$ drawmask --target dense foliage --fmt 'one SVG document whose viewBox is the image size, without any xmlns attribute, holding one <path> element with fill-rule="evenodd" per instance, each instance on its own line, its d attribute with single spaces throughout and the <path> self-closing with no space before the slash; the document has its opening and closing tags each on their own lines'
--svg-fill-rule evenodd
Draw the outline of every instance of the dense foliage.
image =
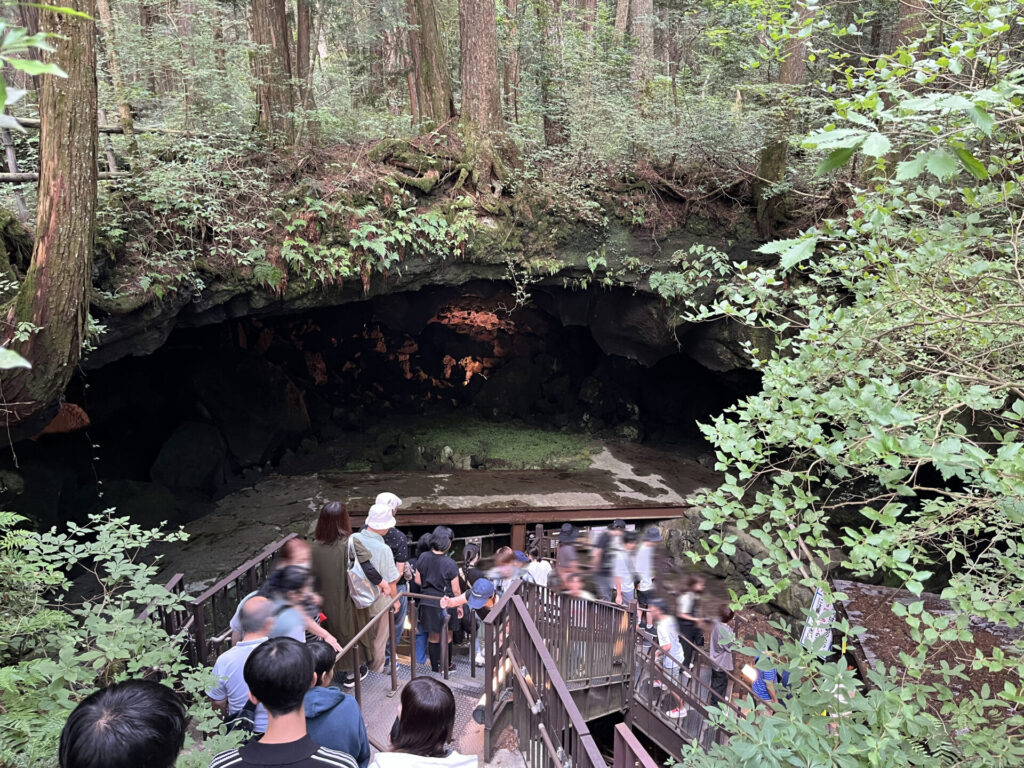
<svg viewBox="0 0 1024 768">
<path fill-rule="evenodd" d="M 763 374 L 763 390 L 705 426 L 726 481 L 703 500 L 707 551 L 694 555 L 711 563 L 734 552 L 737 528 L 759 539 L 771 555 L 753 564 L 753 582 L 735 598 L 740 605 L 769 601 L 793 580 L 834 593 L 826 576 L 838 573 L 887 581 L 919 595 L 925 588 L 940 592 L 954 612 L 931 613 L 919 602 L 890 608 L 907 621 L 917 646 L 896 668 L 873 670 L 870 689 L 841 708 L 834 700 L 843 670 L 791 645 L 784 650 L 793 672 L 806 680 L 789 706 L 773 717 L 733 724 L 742 737 L 694 765 L 724 765 L 756 758 L 759 765 L 932 765 L 945 758 L 955 764 L 1018 765 L 1024 758 L 1024 732 L 1021 648 L 957 656 L 957 664 L 935 663 L 937 654 L 972 638 L 970 618 L 1018 627 L 1024 622 L 1024 595 L 1018 575 L 1024 567 L 1024 355 L 1024 275 L 1020 245 L 1024 211 L 1024 86 L 1016 4 L 960 3 L 947 7 L 921 36 L 876 61 L 842 58 L 828 89 L 835 112 L 832 122 L 806 139 L 806 146 L 827 149 L 820 172 L 844 168 L 836 180 L 849 190 L 849 208 L 841 218 L 827 219 L 793 239 L 772 243 L 760 250 L 780 255 L 777 269 L 724 268 L 720 257 L 689 272 L 723 274 L 714 304 L 691 307 L 691 320 L 723 315 L 772 331 L 775 347 L 749 351 Z M 955 682 L 981 670 L 1001 673 L 1005 686 L 969 696 L 957 695 Z"/>
</svg>

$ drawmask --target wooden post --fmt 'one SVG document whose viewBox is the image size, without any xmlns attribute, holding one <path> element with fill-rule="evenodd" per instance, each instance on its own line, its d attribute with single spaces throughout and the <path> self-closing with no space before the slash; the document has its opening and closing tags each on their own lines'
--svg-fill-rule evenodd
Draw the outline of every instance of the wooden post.
<svg viewBox="0 0 1024 768">
<path fill-rule="evenodd" d="M 8 169 L 11 173 L 18 173 L 19 171 L 14 144 L 9 129 L 3 128 L 0 134 L 5 150 Z M 18 211 L 18 217 L 20 222 L 24 223 L 29 219 L 29 214 L 23 192 L 20 186 L 15 188 L 14 193 Z"/>
<path fill-rule="evenodd" d="M 513 550 L 525 551 L 526 543 L 526 524 L 514 524 L 511 528 L 511 546 Z"/>
<path fill-rule="evenodd" d="M 112 144 L 108 133 L 104 134 L 104 150 L 107 162 L 109 172 L 116 173 L 118 170 Z M 97 110 L 98 118 L 98 125 L 104 125 L 107 123 L 105 112 L 102 108 Z"/>
</svg>

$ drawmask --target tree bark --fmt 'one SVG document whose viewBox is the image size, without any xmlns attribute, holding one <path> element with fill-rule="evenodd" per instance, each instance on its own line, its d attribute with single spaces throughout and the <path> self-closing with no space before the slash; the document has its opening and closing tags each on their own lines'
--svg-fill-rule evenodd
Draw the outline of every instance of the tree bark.
<svg viewBox="0 0 1024 768">
<path fill-rule="evenodd" d="M 540 84 L 543 128 L 546 146 L 555 146 L 567 144 L 569 137 L 567 121 L 567 106 L 561 83 L 562 29 L 561 0 L 534 0 L 535 8 L 541 33 Z"/>
<path fill-rule="evenodd" d="M 504 131 L 497 57 L 497 36 L 495 0 L 460 0 L 459 4 L 462 101 L 461 122 L 467 162 L 470 167 L 470 181 L 479 192 L 490 191 L 494 180 L 502 181 L 505 175 L 498 148 L 504 141 Z"/>
<path fill-rule="evenodd" d="M 653 0 L 631 0 L 630 7 L 631 34 L 637 46 L 634 52 L 632 76 L 634 83 L 642 89 L 653 78 L 654 56 L 654 38 L 653 33 L 654 23 L 654 5 Z"/>
<path fill-rule="evenodd" d="M 290 52 L 288 27 L 284 0 L 251 0 L 251 30 L 253 42 L 261 47 L 253 56 L 257 103 L 259 112 L 258 124 L 267 134 L 272 145 L 283 142 L 291 144 L 295 137 L 294 119 L 293 115 L 295 105 L 292 83 L 293 71 Z"/>
<path fill-rule="evenodd" d="M 502 64 L 503 101 L 508 119 L 518 123 L 519 119 L 518 108 L 518 100 L 520 81 L 520 53 L 519 16 L 519 0 L 505 0 L 506 13 L 510 21 L 506 43 L 505 55 Z"/>
<path fill-rule="evenodd" d="M 95 0 L 80 0 L 75 8 L 91 18 L 83 18 L 41 11 L 42 30 L 56 34 L 54 60 L 67 74 L 67 78 L 42 75 L 39 103 L 42 124 L 39 146 L 39 183 L 35 242 L 30 267 L 16 297 L 6 309 L 6 323 L 0 335 L 0 343 L 22 354 L 32 365 L 32 369 L 14 369 L 2 372 L 0 383 L 4 415 L 8 426 L 23 422 L 60 398 L 79 361 L 87 324 L 97 192 L 97 118 Z M 13 339 L 22 322 L 37 329 L 21 342 Z"/>
<path fill-rule="evenodd" d="M 580 3 L 581 15 L 581 29 L 587 36 L 591 36 L 595 29 L 597 13 L 597 0 L 584 0 Z"/>
<path fill-rule="evenodd" d="M 621 43 L 627 30 L 630 4 L 630 0 L 617 0 L 616 9 L 616 13 L 614 27 L 616 39 Z"/>
<path fill-rule="evenodd" d="M 925 0 L 899 0 L 899 13 L 896 34 L 896 46 L 905 45 L 921 35 L 926 17 L 924 11 Z"/>
<path fill-rule="evenodd" d="M 133 157 L 138 156 L 138 147 L 134 132 L 134 126 L 131 107 L 127 99 L 125 86 L 116 49 L 116 42 L 114 24 L 109 0 L 95 0 L 103 33 L 103 45 L 118 112 L 119 121 L 128 145 L 129 154 Z"/>
<path fill-rule="evenodd" d="M 753 190 L 756 202 L 756 219 L 759 232 L 764 238 L 770 238 L 782 217 L 784 197 L 769 190 L 783 179 L 786 172 L 790 129 L 794 115 L 792 107 L 786 103 L 789 95 L 785 93 L 782 97 L 784 103 L 782 118 L 773 136 L 762 151 L 757 168 Z M 778 83 L 783 86 L 799 86 L 803 81 L 806 64 L 806 39 L 796 36 L 810 14 L 807 7 L 801 4 L 797 9 L 797 19 L 790 31 L 790 36 L 786 43 L 778 75 Z"/>
<path fill-rule="evenodd" d="M 416 99 L 415 116 L 418 112 L 418 121 L 431 128 L 444 124 L 455 115 L 453 91 L 450 73 L 448 69 L 443 38 L 441 34 L 435 0 L 407 0 L 407 10 L 409 25 L 408 40 L 413 82 L 410 95 Z"/>
</svg>

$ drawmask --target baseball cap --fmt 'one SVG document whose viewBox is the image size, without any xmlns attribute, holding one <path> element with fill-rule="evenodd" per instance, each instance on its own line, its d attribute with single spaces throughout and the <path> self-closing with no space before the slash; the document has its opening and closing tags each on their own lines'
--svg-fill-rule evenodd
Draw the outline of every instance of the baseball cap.
<svg viewBox="0 0 1024 768">
<path fill-rule="evenodd" d="M 662 541 L 663 537 L 659 528 L 655 525 L 651 525 L 644 531 L 644 541 L 651 542 L 657 542 Z"/>
<path fill-rule="evenodd" d="M 485 578 L 479 578 L 474 583 L 470 591 L 467 596 L 467 604 L 474 610 L 479 610 L 493 597 L 495 590 L 493 583 L 489 580 Z"/>
<path fill-rule="evenodd" d="M 561 542 L 571 542 L 576 540 L 579 535 L 578 529 L 570 523 L 567 522 L 562 524 L 558 539 Z"/>
<path fill-rule="evenodd" d="M 515 550 L 513 554 L 516 561 L 523 563 L 527 563 L 531 562 L 530 559 L 524 552 L 519 550 Z"/>
<path fill-rule="evenodd" d="M 626 524 L 623 519 L 615 519 L 608 527 L 611 529 L 626 530 Z"/>
</svg>

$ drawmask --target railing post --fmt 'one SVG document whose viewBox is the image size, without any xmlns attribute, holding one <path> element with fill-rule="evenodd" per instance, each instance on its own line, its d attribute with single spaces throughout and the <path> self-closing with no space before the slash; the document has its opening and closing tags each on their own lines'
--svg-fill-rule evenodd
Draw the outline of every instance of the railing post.
<svg viewBox="0 0 1024 768">
<path fill-rule="evenodd" d="M 485 699 L 484 720 L 484 762 L 489 761 L 494 751 L 493 735 L 492 730 L 494 723 L 494 713 L 496 701 L 496 690 L 495 692 L 497 670 L 495 668 L 493 655 L 495 640 L 495 628 L 493 623 L 484 622 L 484 642 L 485 664 L 484 684 L 485 688 L 484 695 Z"/>
<path fill-rule="evenodd" d="M 470 669 L 470 675 L 472 679 L 476 679 L 476 652 L 477 626 L 478 619 L 474 611 L 467 605 L 465 609 L 469 611 L 470 621 L 470 643 L 469 647 Z"/>
<path fill-rule="evenodd" d="M 391 665 L 390 675 L 391 677 L 391 686 L 392 692 L 396 691 L 398 687 L 397 664 L 396 639 L 395 632 L 395 621 L 396 612 L 394 603 L 392 603 L 388 610 L 389 634 L 389 645 Z"/>
<path fill-rule="evenodd" d="M 410 620 L 410 679 L 416 679 L 417 675 L 418 662 L 417 657 L 417 636 L 418 632 L 417 627 L 418 617 L 417 605 L 410 594 L 407 614 Z"/>
<path fill-rule="evenodd" d="M 443 677 L 447 681 L 449 678 L 449 646 L 448 639 L 449 615 L 447 610 L 442 610 L 441 642 L 441 662 Z"/>
<path fill-rule="evenodd" d="M 354 691 L 357 704 L 362 708 L 361 693 L 360 654 L 359 645 L 357 642 L 352 650 L 353 652 L 353 668 L 355 691 Z"/>
<path fill-rule="evenodd" d="M 200 665 L 206 665 L 207 661 L 206 635 L 206 631 L 204 615 L 205 611 L 205 604 L 193 604 L 193 634 L 195 638 L 196 648 L 196 657 Z"/>
</svg>

